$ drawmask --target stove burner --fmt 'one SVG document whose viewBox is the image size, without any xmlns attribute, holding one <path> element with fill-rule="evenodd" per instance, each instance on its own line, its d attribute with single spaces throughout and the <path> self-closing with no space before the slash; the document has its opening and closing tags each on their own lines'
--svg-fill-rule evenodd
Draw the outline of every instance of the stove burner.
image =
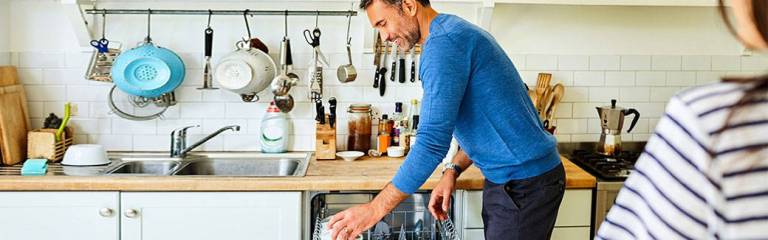
<svg viewBox="0 0 768 240">
<path fill-rule="evenodd" d="M 621 181 L 625 180 L 634 169 L 634 165 L 640 155 L 640 152 L 623 151 L 614 156 L 608 156 L 597 153 L 593 151 L 583 150 L 574 150 L 570 160 L 602 180 L 616 180 Z"/>
</svg>

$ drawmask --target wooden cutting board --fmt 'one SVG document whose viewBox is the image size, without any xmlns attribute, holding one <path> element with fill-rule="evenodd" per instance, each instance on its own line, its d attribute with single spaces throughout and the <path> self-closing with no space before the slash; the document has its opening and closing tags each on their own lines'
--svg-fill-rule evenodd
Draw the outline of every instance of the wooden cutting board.
<svg viewBox="0 0 768 240">
<path fill-rule="evenodd" d="M 2 154 L 2 164 L 7 165 L 17 164 L 26 159 L 26 155 L 27 133 L 30 128 L 27 106 L 26 97 L 23 86 L 19 84 L 15 68 L 11 67 L 0 67 L 0 110 L 0 142 L 0 151 Z"/>
</svg>

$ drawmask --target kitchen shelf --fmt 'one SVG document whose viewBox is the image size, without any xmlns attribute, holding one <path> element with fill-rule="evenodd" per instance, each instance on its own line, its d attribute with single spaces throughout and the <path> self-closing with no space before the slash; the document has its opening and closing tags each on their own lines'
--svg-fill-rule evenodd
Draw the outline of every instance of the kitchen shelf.
<svg viewBox="0 0 768 240">
<path fill-rule="evenodd" d="M 717 6 L 717 0 L 495 0 L 495 3 L 500 4 L 537 4 L 560 5 L 594 5 L 617 6 L 688 6 L 711 7 Z"/>
</svg>

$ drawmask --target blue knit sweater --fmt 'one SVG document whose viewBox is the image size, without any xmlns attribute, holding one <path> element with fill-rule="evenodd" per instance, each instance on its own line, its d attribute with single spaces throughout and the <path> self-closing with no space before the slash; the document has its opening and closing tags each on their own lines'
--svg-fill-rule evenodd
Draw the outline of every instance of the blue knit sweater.
<svg viewBox="0 0 768 240">
<path fill-rule="evenodd" d="M 423 45 L 419 74 L 424 91 L 418 135 L 418 139 L 392 181 L 395 187 L 404 193 L 413 194 L 433 172 L 447 153 L 452 134 L 488 181 L 500 184 L 516 179 L 522 179 L 537 176 L 559 165 L 560 161 L 554 136 L 545 131 L 529 98 L 524 84 L 512 62 L 490 34 L 476 26 L 456 16 L 440 13 L 431 23 L 428 37 Z"/>
</svg>

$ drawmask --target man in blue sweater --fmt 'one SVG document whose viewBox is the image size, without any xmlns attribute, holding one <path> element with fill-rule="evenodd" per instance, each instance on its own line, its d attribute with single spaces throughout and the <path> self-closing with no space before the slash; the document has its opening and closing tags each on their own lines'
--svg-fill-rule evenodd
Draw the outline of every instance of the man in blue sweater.
<svg viewBox="0 0 768 240">
<path fill-rule="evenodd" d="M 565 176 L 554 137 L 545 131 L 527 94 L 526 88 L 512 62 L 490 34 L 476 26 L 456 16 L 438 13 L 430 7 L 429 0 L 361 0 L 360 8 L 365 9 L 371 23 L 380 33 L 384 40 L 393 42 L 403 49 L 408 50 L 418 43 L 422 44 L 420 77 L 424 91 L 418 140 L 391 182 L 369 203 L 353 207 L 337 214 L 330 221 L 333 239 L 353 239 L 359 234 L 373 226 L 422 185 L 440 163 L 448 150 L 452 136 L 457 139 L 462 150 L 444 167 L 442 179 L 432 193 L 428 208 L 435 217 L 442 220 L 446 218 L 456 180 L 461 172 L 474 163 L 486 178 L 483 195 L 483 217 L 486 239 L 549 239 L 564 191 Z"/>
</svg>

